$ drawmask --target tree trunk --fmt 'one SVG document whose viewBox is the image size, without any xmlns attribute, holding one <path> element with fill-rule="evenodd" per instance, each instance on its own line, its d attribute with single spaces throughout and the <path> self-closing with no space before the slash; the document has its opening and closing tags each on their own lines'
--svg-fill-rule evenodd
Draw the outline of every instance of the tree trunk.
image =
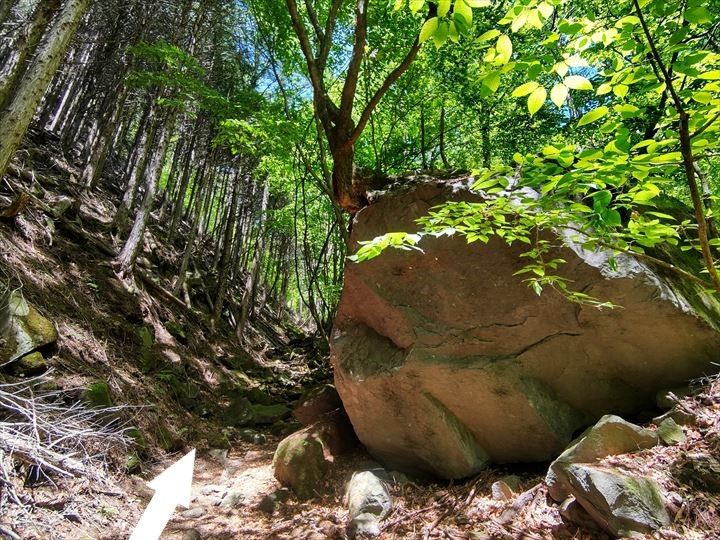
<svg viewBox="0 0 720 540">
<path fill-rule="evenodd" d="M 233 240 L 236 221 L 240 210 L 239 197 L 241 189 L 241 182 L 239 181 L 241 169 L 239 168 L 235 177 L 230 206 L 230 210 L 225 229 L 225 233 L 219 241 L 223 243 L 222 253 L 219 264 L 219 272 L 217 282 L 217 289 L 214 304 L 214 308 L 211 320 L 211 326 L 214 330 L 221 316 L 227 290 L 231 265 L 231 255 L 234 242 L 240 241 L 239 237 Z"/>
<path fill-rule="evenodd" d="M 260 222 L 258 228 L 258 232 L 254 250 L 253 260 L 250 274 L 246 282 L 241 304 L 241 311 L 236 330 L 236 334 L 239 340 L 243 341 L 243 335 L 245 327 L 249 318 L 253 300 L 256 295 L 264 246 L 264 227 L 267 211 L 269 199 L 269 186 L 267 181 L 264 186 L 261 204 L 260 215 Z"/>
<path fill-rule="evenodd" d="M 21 32 L 13 47 L 13 58 L 2 63 L 7 71 L 4 78 L 0 79 L 0 110 L 4 109 L 9 103 L 14 95 L 17 85 L 26 71 L 28 58 L 32 56 L 37 48 L 53 16 L 59 8 L 60 0 L 44 0 L 37 5 L 30 19 Z"/>
<path fill-rule="evenodd" d="M 445 149 L 445 108 L 442 104 L 440 113 L 439 136 L 440 155 L 443 165 L 446 170 L 450 168 L 449 163 L 446 156 Z"/>
<path fill-rule="evenodd" d="M 132 274 L 137 257 L 142 248 L 144 234 L 150 215 L 155 198 L 158 182 L 163 166 L 168 143 L 174 122 L 170 120 L 158 132 L 155 141 L 155 150 L 144 171 L 145 181 L 145 192 L 143 201 L 137 213 L 129 236 L 115 263 L 116 270 L 121 277 L 126 278 Z"/>
<path fill-rule="evenodd" d="M 18 4 L 19 0 L 0 0 L 0 25 L 8 21 L 9 18 L 14 7 Z"/>
<path fill-rule="evenodd" d="M 10 104 L 5 109 L 0 120 L 0 178 L 4 175 L 12 157 L 31 123 L 34 114 L 51 80 L 62 60 L 82 18 L 92 0 L 68 0 L 37 51 L 36 57 L 27 69 Z"/>
</svg>

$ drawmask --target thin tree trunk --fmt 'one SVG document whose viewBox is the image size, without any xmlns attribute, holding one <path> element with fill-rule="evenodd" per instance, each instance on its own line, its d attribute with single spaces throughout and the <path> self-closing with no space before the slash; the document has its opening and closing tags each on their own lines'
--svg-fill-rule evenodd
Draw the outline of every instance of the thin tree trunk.
<svg viewBox="0 0 720 540">
<path fill-rule="evenodd" d="M 13 9 L 19 2 L 19 0 L 0 0 L 0 24 L 7 22 Z"/>
<path fill-rule="evenodd" d="M 218 241 L 223 243 L 222 253 L 219 264 L 219 271 L 217 283 L 217 289 L 214 304 L 214 308 L 211 320 L 211 326 L 214 330 L 221 316 L 227 290 L 228 286 L 228 278 L 231 266 L 231 254 L 233 250 L 233 234 L 235 231 L 235 224 L 240 210 L 239 197 L 241 189 L 241 182 L 239 181 L 241 169 L 240 167 L 235 176 L 229 215 L 225 229 L 225 235 Z M 235 238 L 236 243 L 240 238 Z"/>
<path fill-rule="evenodd" d="M 174 122 L 172 118 L 158 131 L 155 142 L 156 148 L 144 171 L 145 181 L 145 192 L 143 201 L 137 213 L 129 236 L 121 252 L 116 260 L 116 269 L 119 275 L 124 278 L 128 277 L 132 274 L 137 257 L 143 246 L 143 238 L 155 198 L 158 183 L 165 159 L 168 143 L 173 127 Z"/>
<path fill-rule="evenodd" d="M 28 66 L 28 58 L 32 56 L 37 48 L 50 23 L 53 16 L 57 11 L 60 5 L 60 0 L 44 0 L 37 5 L 29 21 L 14 44 L 13 49 L 14 57 L 8 67 L 8 62 L 4 62 L 5 66 L 9 71 L 0 81 L 0 110 L 5 108 L 14 95 L 18 84 Z"/>
<path fill-rule="evenodd" d="M 243 340 L 244 330 L 248 320 L 252 306 L 252 302 L 255 297 L 257 289 L 264 246 L 264 227 L 267 211 L 269 199 L 269 185 L 265 181 L 261 203 L 260 214 L 260 222 L 258 226 L 258 233 L 254 248 L 254 252 L 252 265 L 249 277 L 247 279 L 241 303 L 241 311 L 236 330 L 236 334 L 239 340 Z"/>
<path fill-rule="evenodd" d="M 27 69 L 10 104 L 4 110 L 0 119 L 0 178 L 4 175 L 12 157 L 31 123 L 34 114 L 47 88 L 63 58 L 82 18 L 92 0 L 68 0 L 37 51 L 36 57 Z"/>
<path fill-rule="evenodd" d="M 445 108 L 443 104 L 441 107 L 439 129 L 439 137 L 440 155 L 443 165 L 446 170 L 450 168 L 446 155 L 445 150 Z"/>
</svg>

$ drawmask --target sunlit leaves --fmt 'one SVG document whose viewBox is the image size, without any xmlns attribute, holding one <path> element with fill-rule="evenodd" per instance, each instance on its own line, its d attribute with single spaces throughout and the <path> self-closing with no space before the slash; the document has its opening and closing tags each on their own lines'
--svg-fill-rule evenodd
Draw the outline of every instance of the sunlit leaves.
<svg viewBox="0 0 720 540">
<path fill-rule="evenodd" d="M 581 117 L 578 123 L 578 126 L 583 126 L 595 122 L 608 114 L 609 110 L 607 106 L 602 106 L 588 112 Z"/>
<path fill-rule="evenodd" d="M 432 17 L 425 22 L 422 27 L 420 33 L 419 38 L 419 42 L 422 43 L 424 42 L 434 35 L 439 25 L 439 21 L 438 17 Z"/>
<path fill-rule="evenodd" d="M 556 83 L 551 90 L 550 97 L 553 103 L 559 108 L 563 106 L 567 98 L 569 92 L 569 88 L 565 85 L 561 83 Z"/>
<path fill-rule="evenodd" d="M 530 94 L 536 89 L 540 86 L 538 82 L 534 81 L 530 81 L 523 84 L 518 87 L 510 94 L 514 97 L 522 97 Z"/>
<path fill-rule="evenodd" d="M 528 98 L 527 106 L 529 111 L 532 116 L 542 107 L 545 102 L 547 98 L 547 92 L 544 87 L 540 86 L 533 91 Z"/>
<path fill-rule="evenodd" d="M 593 88 L 592 83 L 586 78 L 582 76 L 576 75 L 571 75 L 564 78 L 563 82 L 568 88 L 576 90 L 592 90 Z"/>
<path fill-rule="evenodd" d="M 498 59 L 499 64 L 505 64 L 510 61 L 512 55 L 513 49 L 512 41 L 510 39 L 507 35 L 503 34 L 504 35 L 500 35 L 496 43 L 496 48 Z"/>
</svg>

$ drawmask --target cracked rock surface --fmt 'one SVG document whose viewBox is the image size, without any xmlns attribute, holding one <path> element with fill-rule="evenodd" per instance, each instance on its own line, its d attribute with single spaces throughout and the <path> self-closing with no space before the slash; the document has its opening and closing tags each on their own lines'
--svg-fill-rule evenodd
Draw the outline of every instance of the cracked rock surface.
<svg viewBox="0 0 720 540">
<path fill-rule="evenodd" d="M 551 255 L 568 261 L 560 270 L 576 289 L 623 307 L 609 311 L 573 304 L 551 290 L 538 298 L 514 273 L 523 266 L 522 246 L 509 247 L 499 240 L 468 245 L 463 238 L 425 238 L 420 245 L 425 253 L 388 250 L 378 258 L 360 264 L 348 263 L 331 345 L 337 388 L 359 438 L 373 455 L 393 469 L 448 478 L 470 476 L 491 463 L 535 462 L 552 459 L 562 452 L 574 432 L 608 413 L 631 414 L 652 407 L 657 392 L 711 372 L 720 346 L 720 334 L 709 316 L 720 314 L 719 304 L 680 278 L 663 274 L 638 260 L 620 257 L 612 270 L 607 264 L 607 254 L 560 247 Z M 352 231 L 353 246 L 389 231 L 417 231 L 414 220 L 426 214 L 430 208 L 449 200 L 480 200 L 466 188 L 467 179 L 424 183 L 394 190 L 357 214 Z"/>
</svg>

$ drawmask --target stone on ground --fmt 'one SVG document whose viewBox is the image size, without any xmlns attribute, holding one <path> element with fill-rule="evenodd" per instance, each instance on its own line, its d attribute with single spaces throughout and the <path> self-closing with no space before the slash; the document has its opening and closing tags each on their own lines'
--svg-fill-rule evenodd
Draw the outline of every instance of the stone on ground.
<svg viewBox="0 0 720 540">
<path fill-rule="evenodd" d="M 293 412 L 295 419 L 303 425 L 309 425 L 319 420 L 322 415 L 342 407 L 342 403 L 335 387 L 329 384 L 325 384 L 310 389 L 300 398 Z"/>
<path fill-rule="evenodd" d="M 6 314 L 7 319 L 3 329 L 5 335 L 0 335 L 0 365 L 12 362 L 41 348 L 56 342 L 58 338 L 57 330 L 53 322 L 43 316 L 23 298 L 18 290 L 10 295 L 8 306 L 0 306 L 0 311 Z"/>
<path fill-rule="evenodd" d="M 658 436 L 652 431 L 628 422 L 617 416 L 611 415 L 606 415 L 574 441 L 570 445 L 550 466 L 546 479 L 550 496 L 556 501 L 561 502 L 570 494 L 570 490 L 567 477 L 565 473 L 567 465 L 572 464 L 592 463 L 608 456 L 621 454 L 654 447 L 658 444 Z"/>
<path fill-rule="evenodd" d="M 614 469 L 605 469 L 590 465 L 573 465 L 566 468 L 572 494 L 578 502 L 601 527 L 616 536 L 627 536 L 637 533 L 647 534 L 671 523 L 660 486 L 654 481 L 648 478 L 627 476 Z"/>
<path fill-rule="evenodd" d="M 362 537 L 374 537 L 380 534 L 379 522 L 388 515 L 392 508 L 392 498 L 383 479 L 387 477 L 385 471 L 364 471 L 354 473 L 346 488 L 345 499 L 348 509 L 348 524 L 347 529 L 349 538 Z"/>
<path fill-rule="evenodd" d="M 315 496 L 316 492 L 328 469 L 329 464 L 323 442 L 317 433 L 306 429 L 291 435 L 280 442 L 276 450 L 273 460 L 274 474 L 276 479 L 283 485 L 291 488 L 300 499 L 309 499 Z"/>
<path fill-rule="evenodd" d="M 424 238 L 420 246 L 425 252 L 389 250 L 373 261 L 347 264 L 344 287 L 331 340 L 336 387 L 360 440 L 386 467 L 449 478 L 471 476 L 490 463 L 535 462 L 554 459 L 566 446 L 576 430 L 610 412 L 632 414 L 651 408 L 659 389 L 672 388 L 711 371 L 720 349 L 720 302 L 689 283 L 626 255 L 609 264 L 609 254 L 566 248 L 554 250 L 550 257 L 567 260 L 560 271 L 571 280 L 573 287 L 599 299 L 621 305 L 623 309 L 605 310 L 574 304 L 551 291 L 538 298 L 515 273 L 524 266 L 522 243 L 510 247 L 497 239 L 468 245 L 464 238 Z M 352 247 L 390 231 L 417 231 L 415 220 L 445 201 L 480 202 L 480 195 L 469 192 L 467 179 L 403 184 L 356 214 L 352 230 Z"/>
<path fill-rule="evenodd" d="M 670 446 L 683 443 L 686 439 L 685 435 L 681 426 L 676 423 L 672 418 L 667 418 L 659 424 L 657 431 L 659 438 L 665 445 Z"/>
</svg>

